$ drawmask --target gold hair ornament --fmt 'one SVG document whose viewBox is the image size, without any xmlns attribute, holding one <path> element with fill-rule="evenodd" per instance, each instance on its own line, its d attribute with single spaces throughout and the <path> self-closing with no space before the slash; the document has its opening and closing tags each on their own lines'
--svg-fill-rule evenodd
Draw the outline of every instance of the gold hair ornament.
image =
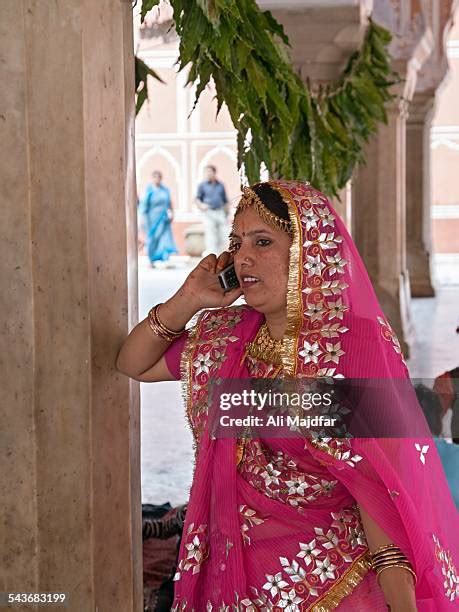
<svg viewBox="0 0 459 612">
<path fill-rule="evenodd" d="M 279 229 L 288 233 L 292 233 L 291 221 L 283 219 L 271 212 L 255 192 L 249 187 L 243 187 L 243 194 L 236 210 L 236 215 L 247 208 L 253 207 L 262 220 L 274 229 Z"/>
</svg>

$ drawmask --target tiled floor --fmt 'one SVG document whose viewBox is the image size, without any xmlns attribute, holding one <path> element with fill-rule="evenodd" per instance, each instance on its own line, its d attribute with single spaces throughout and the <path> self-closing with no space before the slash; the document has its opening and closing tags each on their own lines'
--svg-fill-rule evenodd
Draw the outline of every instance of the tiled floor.
<svg viewBox="0 0 459 612">
<path fill-rule="evenodd" d="M 456 332 L 456 328 L 459 324 L 459 255 L 439 255 L 434 258 L 434 268 L 436 292 L 435 298 L 420 298 L 412 300 L 412 314 L 415 330 L 415 339 L 411 346 L 411 357 L 408 362 L 411 378 L 419 378 L 432 379 L 446 370 L 459 366 L 459 336 Z"/>
<path fill-rule="evenodd" d="M 192 438 L 187 425 L 181 400 L 179 383 L 141 384 L 142 410 L 142 430 L 141 434 L 142 448 L 142 496 L 144 502 L 159 503 L 170 501 L 173 505 L 182 503 L 186 500 L 191 482 L 193 461 Z M 459 365 L 459 334 L 454 333 L 459 320 L 459 256 L 436 256 L 434 261 L 437 291 L 437 297 L 430 299 L 416 299 L 412 301 L 412 311 L 416 335 L 412 348 L 412 356 L 408 363 L 412 378 L 424 378 L 430 386 L 432 378 L 445 371 Z M 141 258 L 139 270 L 140 301 L 139 305 L 140 317 L 144 318 L 152 305 L 171 296 L 185 278 L 191 266 L 182 260 L 177 260 L 177 268 L 153 270 L 149 267 L 146 258 Z"/>
</svg>

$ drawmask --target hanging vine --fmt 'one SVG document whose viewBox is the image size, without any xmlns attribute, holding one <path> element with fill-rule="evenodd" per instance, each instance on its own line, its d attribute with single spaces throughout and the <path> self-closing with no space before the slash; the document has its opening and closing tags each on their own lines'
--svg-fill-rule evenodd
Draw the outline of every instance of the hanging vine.
<svg viewBox="0 0 459 612">
<path fill-rule="evenodd" d="M 391 38 L 390 32 L 370 21 L 362 47 L 351 56 L 343 73 L 338 81 L 313 93 L 301 80 L 292 67 L 287 54 L 289 42 L 282 27 L 268 11 L 261 11 L 254 0 L 169 0 L 173 10 L 176 30 L 180 39 L 179 54 L 179 70 L 189 67 L 188 82 L 197 84 L 195 105 L 212 77 L 216 88 L 217 114 L 225 102 L 237 132 L 238 168 L 243 167 L 249 183 L 259 181 L 261 168 L 264 164 L 273 178 L 295 178 L 307 180 L 329 195 L 336 195 L 351 177 L 355 165 L 363 160 L 363 146 L 380 121 L 386 121 L 385 104 L 393 97 L 389 90 L 396 78 L 391 69 L 387 47 Z M 160 0 L 142 0 L 141 17 L 142 23 L 148 11 L 159 4 Z M 146 71 L 144 67 L 144 81 L 137 100 L 138 110 L 146 99 Z"/>
</svg>

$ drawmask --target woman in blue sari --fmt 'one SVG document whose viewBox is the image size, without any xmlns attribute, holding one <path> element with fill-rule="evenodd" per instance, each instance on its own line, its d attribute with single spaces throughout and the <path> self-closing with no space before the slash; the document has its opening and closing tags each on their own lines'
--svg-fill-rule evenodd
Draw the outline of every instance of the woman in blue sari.
<svg viewBox="0 0 459 612">
<path fill-rule="evenodd" d="M 139 213 L 146 235 L 146 245 L 147 253 L 152 267 L 156 261 L 167 261 L 170 255 L 178 252 L 174 240 L 172 233 L 171 224 L 173 216 L 170 191 L 167 187 L 162 184 L 162 174 L 158 171 L 153 171 L 152 176 L 152 183 L 147 184 L 145 195 L 139 206 Z"/>
</svg>

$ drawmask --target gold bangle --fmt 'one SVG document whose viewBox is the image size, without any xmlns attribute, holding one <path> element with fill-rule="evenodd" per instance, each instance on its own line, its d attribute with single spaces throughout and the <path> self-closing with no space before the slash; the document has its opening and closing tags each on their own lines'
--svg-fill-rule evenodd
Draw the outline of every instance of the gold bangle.
<svg viewBox="0 0 459 612">
<path fill-rule="evenodd" d="M 386 570 L 392 568 L 398 568 L 403 569 L 409 572 L 410 572 L 413 577 L 414 581 L 414 585 L 416 585 L 417 581 L 417 577 L 415 572 L 414 571 L 409 565 L 403 564 L 393 564 L 384 567 L 378 570 L 377 571 L 377 580 L 379 585 L 379 582 L 380 574 Z"/>
<path fill-rule="evenodd" d="M 156 304 L 152 309 L 152 316 L 154 317 L 155 321 L 164 332 L 165 333 L 177 338 L 182 335 L 185 330 L 184 327 L 177 331 L 171 329 L 164 324 L 159 317 L 158 312 L 159 307 L 163 304 Z"/>
<path fill-rule="evenodd" d="M 400 559 L 408 561 L 406 557 L 399 547 L 393 544 L 380 546 L 375 552 L 371 554 L 371 560 L 373 565 L 377 564 L 378 562 L 389 559 Z"/>
<path fill-rule="evenodd" d="M 157 335 L 170 342 L 174 340 L 179 337 L 183 333 L 184 329 L 177 331 L 172 330 L 164 325 L 161 321 L 158 316 L 158 310 L 160 303 L 151 308 L 148 314 L 148 319 L 149 325 L 153 332 Z"/>
<path fill-rule="evenodd" d="M 153 321 L 151 317 L 148 317 L 148 323 L 150 328 L 156 336 L 160 337 L 169 342 L 170 342 L 174 339 L 170 337 L 171 336 L 165 334 L 163 330 Z"/>
<path fill-rule="evenodd" d="M 386 551 L 395 550 L 400 551 L 400 548 L 396 545 L 392 543 L 392 544 L 383 545 L 377 548 L 375 552 L 371 553 L 372 557 Z"/>
<path fill-rule="evenodd" d="M 386 553 L 381 553 L 376 557 L 372 555 L 371 559 L 373 563 L 377 563 L 379 561 L 385 561 L 388 559 L 406 559 L 406 555 L 405 555 L 401 552 L 390 552 Z"/>
<path fill-rule="evenodd" d="M 405 558 L 399 558 L 401 559 L 388 560 L 384 562 L 379 563 L 372 566 L 375 571 L 377 572 L 382 568 L 397 564 L 407 565 L 411 567 L 411 565 L 407 559 Z"/>
</svg>

